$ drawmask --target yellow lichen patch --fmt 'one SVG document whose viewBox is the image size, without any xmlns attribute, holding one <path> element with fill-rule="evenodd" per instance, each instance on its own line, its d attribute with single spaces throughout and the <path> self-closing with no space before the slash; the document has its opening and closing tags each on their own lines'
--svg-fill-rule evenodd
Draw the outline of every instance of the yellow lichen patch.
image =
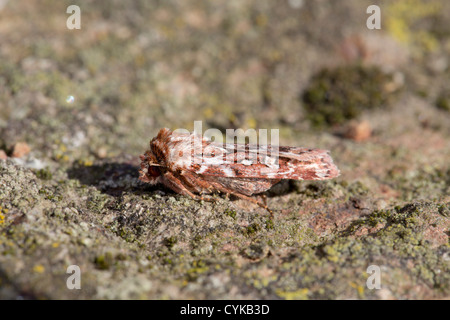
<svg viewBox="0 0 450 320">
<path fill-rule="evenodd" d="M 261 14 L 256 17 L 255 22 L 258 27 L 263 27 L 267 25 L 268 19 L 266 15 L 263 15 Z"/>
<path fill-rule="evenodd" d="M 282 298 L 286 299 L 287 300 L 307 300 L 309 291 L 307 288 L 303 288 L 295 291 L 290 291 L 288 292 L 280 290 L 276 290 L 276 294 Z"/>
<path fill-rule="evenodd" d="M 193 267 L 195 268 L 190 268 L 187 272 L 191 274 L 198 274 L 203 273 L 209 270 L 209 268 L 207 267 Z"/>
<path fill-rule="evenodd" d="M 431 32 L 420 30 L 414 30 L 414 25 L 421 20 L 431 17 L 436 14 L 441 10 L 441 4 L 436 1 L 410 0 L 403 0 L 390 3 L 387 9 L 386 27 L 389 33 L 400 42 L 408 44 L 416 45 L 427 51 L 434 51 L 438 46 L 439 42 Z"/>
<path fill-rule="evenodd" d="M 85 160 L 83 163 L 84 166 L 92 166 L 93 165 L 93 161 L 89 160 Z"/>
<path fill-rule="evenodd" d="M 207 108 L 205 109 L 204 109 L 203 113 L 206 119 L 208 119 L 213 118 L 214 114 L 214 112 L 212 108 Z"/>
<path fill-rule="evenodd" d="M 33 268 L 33 272 L 41 274 L 44 273 L 45 269 L 45 267 L 43 265 L 39 264 L 37 266 L 36 264 Z"/>
<path fill-rule="evenodd" d="M 252 118 L 251 118 L 247 120 L 247 125 L 248 127 L 253 129 L 256 128 L 257 124 L 257 123 L 256 119 Z"/>
<path fill-rule="evenodd" d="M 364 298 L 364 287 L 353 282 L 351 282 L 350 285 L 352 288 L 356 289 L 357 292 L 359 297 L 362 299 Z"/>
</svg>

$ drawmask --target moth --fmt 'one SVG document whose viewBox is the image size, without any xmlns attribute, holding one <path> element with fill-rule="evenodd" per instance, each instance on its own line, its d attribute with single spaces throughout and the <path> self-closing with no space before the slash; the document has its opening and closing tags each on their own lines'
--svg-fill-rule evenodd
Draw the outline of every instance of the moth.
<svg viewBox="0 0 450 320">
<path fill-rule="evenodd" d="M 222 193 L 235 196 L 253 202 L 266 209 L 273 215 L 272 211 L 265 205 L 250 196 L 264 192 L 283 179 L 308 180 L 322 180 L 336 178 L 340 173 L 327 150 L 293 147 L 264 145 L 220 143 L 211 141 L 193 133 L 180 133 L 164 128 L 159 131 L 157 136 L 150 141 L 150 148 L 140 157 L 141 161 L 139 175 L 139 180 L 152 184 L 160 183 L 177 193 L 197 200 L 214 201 L 211 193 Z"/>
</svg>

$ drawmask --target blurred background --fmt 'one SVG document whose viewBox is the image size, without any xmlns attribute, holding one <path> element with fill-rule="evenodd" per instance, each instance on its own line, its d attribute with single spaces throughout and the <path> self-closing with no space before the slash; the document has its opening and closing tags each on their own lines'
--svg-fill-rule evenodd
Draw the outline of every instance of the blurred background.
<svg viewBox="0 0 450 320">
<path fill-rule="evenodd" d="M 0 276 L 9 287 L 0 292 L 5 297 L 73 297 L 58 283 L 65 273 L 49 265 L 66 265 L 77 259 L 90 272 L 91 288 L 78 297 L 123 298 L 136 297 L 129 292 L 122 297 L 120 286 L 107 293 L 98 275 L 107 269 L 110 278 L 127 259 L 134 262 L 130 275 L 146 275 L 145 256 L 160 270 L 150 274 L 160 282 L 141 288 L 134 277 L 136 295 L 151 298 L 399 298 L 449 297 L 448 276 L 432 273 L 449 265 L 443 257 L 448 238 L 450 133 L 450 2 L 442 0 L 353 1 L 262 0 L 184 1 L 0 1 L 0 159 L 6 159 L 1 172 L 0 211 L 4 265 Z M 150 215 L 174 194 L 137 183 L 138 155 L 144 152 L 150 140 L 162 127 L 193 129 L 194 121 L 203 121 L 203 128 L 280 129 L 280 144 L 329 149 L 342 174 L 336 182 L 285 185 L 275 192 L 274 208 L 282 212 L 279 219 L 294 216 L 293 220 L 280 223 L 280 231 L 256 226 L 266 224 L 244 210 L 258 211 L 238 204 L 239 225 L 247 231 L 224 231 L 235 223 L 219 217 L 225 226 L 213 242 L 200 227 L 181 227 L 190 233 L 173 236 L 180 226 L 173 220 L 150 220 L 142 220 L 142 211 Z M 356 260 L 367 261 L 363 252 L 346 265 L 330 258 L 326 246 L 340 237 L 347 239 L 374 234 L 384 239 L 374 226 L 396 223 L 408 229 L 404 212 L 425 210 L 429 215 L 411 237 L 430 242 L 411 264 L 427 267 L 411 273 L 404 254 L 390 246 L 390 259 L 380 255 L 381 263 L 398 260 L 397 270 L 403 277 L 390 279 L 394 285 L 382 293 L 366 292 L 363 285 L 349 281 L 366 268 Z M 239 257 L 231 260 L 246 269 L 236 276 L 253 289 L 242 289 L 237 279 L 235 291 L 213 289 L 209 283 L 227 283 L 225 274 L 199 276 L 213 262 L 222 265 L 220 253 L 200 252 L 188 259 L 191 272 L 165 261 L 211 245 L 253 259 L 245 248 L 270 236 L 274 239 L 276 256 L 287 257 L 287 248 L 319 252 L 316 258 L 334 271 L 336 279 L 298 278 L 298 269 L 287 270 L 283 281 L 280 269 L 259 265 L 253 275 Z M 36 208 L 45 237 L 31 233 L 26 241 L 14 227 L 29 230 L 18 221 Z M 366 23 L 371 15 L 365 11 L 373 3 L 381 8 L 381 30 L 369 30 Z M 81 28 L 71 30 L 65 25 L 72 13 L 65 12 L 71 4 L 81 8 Z M 195 215 L 190 208 L 203 211 L 197 202 L 172 207 L 174 217 Z M 205 211 L 236 213 L 225 204 L 214 207 L 206 204 Z M 355 226 L 369 223 L 361 217 L 369 215 L 375 224 L 362 231 Z M 104 231 L 102 235 L 84 235 L 94 225 Z M 401 219 L 378 213 L 396 208 Z M 30 275 L 17 276 L 19 259 Z M 106 245 L 115 236 L 120 254 Z M 424 201 L 429 209 L 417 209 L 416 201 Z M 326 281 L 321 290 L 312 286 L 316 281 Z M 59 256 L 46 250 L 66 248 Z M 313 232 L 297 227 L 299 220 Z M 434 263 L 420 259 L 432 254 Z M 38 260 L 44 254 L 50 257 L 47 262 Z M 89 226 L 78 230 L 80 220 Z M 371 244 L 374 253 L 382 244 Z M 230 238 L 244 240 L 230 245 Z M 67 213 L 64 208 L 73 208 L 77 213 Z M 55 220 L 69 223 L 53 225 Z M 73 240 L 67 239 L 67 227 Z M 435 230 L 427 227 L 432 220 Z M 29 240 L 40 250 L 31 248 Z M 80 246 L 88 249 L 80 254 Z"/>
<path fill-rule="evenodd" d="M 409 106 L 395 99 L 401 89 L 407 89 L 406 98 L 411 96 L 426 100 L 432 108 L 448 110 L 448 40 L 447 5 L 445 1 L 381 1 L 381 30 L 369 30 L 366 26 L 368 1 L 308 1 L 294 0 L 277 2 L 227 1 L 211 3 L 204 1 L 137 1 L 129 5 L 116 0 L 108 3 L 61 1 L 57 3 L 42 1 L 27 3 L 3 0 L 1 12 L 0 117 L 1 146 L 8 152 L 17 141 L 26 141 L 38 155 L 53 158 L 95 158 L 98 154 L 139 153 L 161 127 L 193 129 L 193 120 L 202 120 L 205 128 L 280 128 L 286 142 L 293 143 L 313 128 L 330 129 L 358 117 L 367 110 L 386 108 L 394 103 L 403 104 L 403 112 L 413 112 Z M 65 26 L 70 14 L 65 9 L 73 3 L 81 8 L 81 29 L 70 30 Z"/>
</svg>

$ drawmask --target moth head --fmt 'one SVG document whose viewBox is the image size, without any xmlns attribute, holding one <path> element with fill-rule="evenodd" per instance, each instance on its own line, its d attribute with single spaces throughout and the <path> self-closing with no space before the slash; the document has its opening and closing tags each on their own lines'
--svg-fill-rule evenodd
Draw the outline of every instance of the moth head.
<svg viewBox="0 0 450 320">
<path fill-rule="evenodd" d="M 140 176 L 139 175 L 139 180 L 149 183 L 153 185 L 159 182 L 161 175 L 161 166 L 158 162 L 154 154 L 149 150 L 144 155 L 140 155 L 141 162 L 140 167 L 141 168 L 139 172 Z"/>
</svg>

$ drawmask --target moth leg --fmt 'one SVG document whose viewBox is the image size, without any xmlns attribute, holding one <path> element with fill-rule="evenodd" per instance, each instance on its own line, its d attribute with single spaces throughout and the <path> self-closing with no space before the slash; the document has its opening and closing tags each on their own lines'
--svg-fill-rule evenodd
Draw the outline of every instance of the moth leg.
<svg viewBox="0 0 450 320">
<path fill-rule="evenodd" d="M 231 194 L 245 200 L 252 202 L 265 209 L 270 213 L 270 217 L 272 220 L 274 216 L 272 210 L 270 210 L 268 206 L 250 197 L 240 193 L 236 192 L 235 191 L 225 187 L 218 183 L 213 186 L 217 187 L 215 188 L 227 194 Z"/>
<path fill-rule="evenodd" d="M 265 206 L 266 205 L 267 207 L 267 196 L 264 194 L 262 194 L 260 195 Z"/>
<path fill-rule="evenodd" d="M 176 180 L 177 179 L 188 189 L 194 190 L 194 192 L 199 194 L 202 200 L 209 201 L 217 201 L 217 198 L 213 196 L 205 196 L 205 194 L 209 194 L 216 191 L 213 185 L 206 181 L 201 177 L 186 170 L 183 174 L 175 175 Z"/>
<path fill-rule="evenodd" d="M 167 171 L 164 175 L 164 179 L 163 181 L 166 186 L 171 189 L 177 193 L 182 194 L 180 195 L 188 196 L 196 200 L 210 201 L 212 202 L 217 200 L 213 198 L 214 197 L 199 195 L 197 195 L 188 190 L 184 184 L 171 173 Z"/>
<path fill-rule="evenodd" d="M 186 171 L 174 176 L 185 186 L 189 189 L 194 191 L 195 192 L 200 194 L 207 193 L 211 193 L 212 190 L 213 192 L 213 187 L 207 182 L 202 179 L 197 175 L 192 173 L 188 171 Z"/>
</svg>

